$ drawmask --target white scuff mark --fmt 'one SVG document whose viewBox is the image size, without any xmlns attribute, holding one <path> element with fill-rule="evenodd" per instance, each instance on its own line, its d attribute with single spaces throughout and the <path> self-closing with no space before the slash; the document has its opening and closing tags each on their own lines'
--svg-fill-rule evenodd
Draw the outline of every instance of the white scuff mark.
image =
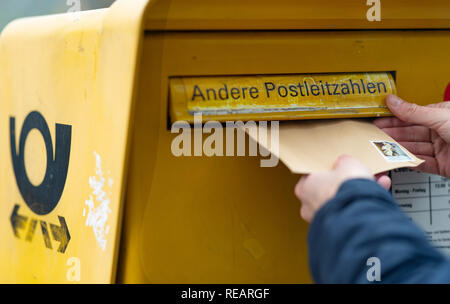
<svg viewBox="0 0 450 304">
<path fill-rule="evenodd" d="M 96 176 L 89 177 L 89 185 L 93 191 L 89 199 L 85 201 L 85 205 L 88 207 L 88 211 L 85 225 L 93 228 L 94 234 L 97 241 L 102 249 L 105 250 L 107 242 L 105 235 L 109 234 L 109 224 L 107 226 L 108 214 L 112 212 L 109 206 L 110 204 L 110 199 L 104 189 L 105 185 L 105 177 L 104 177 L 101 165 L 101 156 L 95 152 L 94 153 L 96 160 Z M 108 178 L 108 186 L 111 188 L 113 184 L 112 178 Z M 83 217 L 86 213 L 85 209 L 83 211 Z"/>
</svg>

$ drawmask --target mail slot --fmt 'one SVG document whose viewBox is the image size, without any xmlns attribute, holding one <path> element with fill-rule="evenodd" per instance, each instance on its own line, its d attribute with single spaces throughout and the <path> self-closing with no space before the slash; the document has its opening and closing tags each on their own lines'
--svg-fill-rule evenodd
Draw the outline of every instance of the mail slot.
<svg viewBox="0 0 450 304">
<path fill-rule="evenodd" d="M 172 120 L 185 120 L 192 122 L 195 114 L 203 114 L 205 120 L 217 119 L 223 121 L 234 119 L 270 119 L 287 120 L 325 118 L 378 116 L 390 114 L 384 101 L 387 95 L 396 93 L 395 83 L 391 73 L 379 73 L 306 74 L 277 76 L 260 75 L 256 76 L 214 77 L 178 77 L 170 79 L 170 112 Z"/>
<path fill-rule="evenodd" d="M 421 105 L 441 101 L 450 79 L 450 8 L 447 2 L 408 1 L 408 10 L 401 3 L 383 2 L 382 22 L 366 20 L 367 7 L 360 1 L 347 1 L 345 6 L 333 1 L 261 1 L 254 3 L 240 0 L 216 1 L 177 1 L 118 0 L 109 9 L 17 20 L 2 32 L 0 47 L 0 139 L 6 146 L 0 160 L 0 241 L 0 282 L 193 283 L 311 283 L 308 267 L 307 235 L 308 227 L 299 217 L 299 203 L 292 192 L 299 175 L 291 174 L 283 164 L 268 168 L 260 168 L 259 157 L 210 157 L 206 156 L 178 157 L 171 152 L 171 143 L 177 135 L 171 132 L 171 124 L 179 120 L 192 123 L 194 115 L 201 114 L 203 121 L 284 120 L 385 116 L 390 114 L 384 103 L 385 95 L 392 93 Z M 68 168 L 57 188 L 44 192 L 38 176 L 46 172 L 47 168 Z M 11 155 L 17 159 L 19 169 L 14 169 Z M 47 208 L 49 196 L 54 198 L 52 208 Z M 33 212 L 35 202 L 44 213 Z"/>
</svg>

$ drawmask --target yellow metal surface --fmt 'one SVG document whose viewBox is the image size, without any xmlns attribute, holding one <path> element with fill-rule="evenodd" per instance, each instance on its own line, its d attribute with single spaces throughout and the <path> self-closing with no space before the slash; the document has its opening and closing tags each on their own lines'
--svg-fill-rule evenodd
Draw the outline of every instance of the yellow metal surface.
<svg viewBox="0 0 450 304">
<path fill-rule="evenodd" d="M 171 151 L 171 142 L 179 134 L 172 134 L 168 128 L 170 80 L 176 77 L 193 77 L 322 73 L 338 73 L 344 71 L 395 71 L 398 94 L 408 100 L 423 104 L 440 101 L 450 78 L 449 73 L 450 31 L 332 31 L 206 32 L 146 32 L 139 80 L 128 181 L 123 235 L 119 260 L 118 282 L 176 283 L 300 283 L 311 282 L 308 267 L 306 240 L 308 226 L 300 218 L 298 212 L 300 204 L 292 192 L 299 176 L 293 175 L 281 162 L 276 168 L 260 168 L 259 157 L 175 157 Z"/>
<path fill-rule="evenodd" d="M 450 2 L 446 0 L 410 0 L 380 1 L 381 15 L 381 22 L 371 22 L 366 19 L 367 12 L 374 4 L 366 5 L 368 1 L 360 0 L 275 0 L 229 0 L 225 1 L 211 0 L 160 0 L 151 2 L 145 23 L 146 30 L 162 30 L 280 30 L 319 29 L 323 30 L 352 29 L 449 29 L 450 25 Z"/>
<path fill-rule="evenodd" d="M 172 121 L 181 120 L 193 123 L 195 114 L 203 114 L 203 120 L 215 120 L 219 121 L 236 120 L 289 120 L 337 117 L 359 117 L 385 115 L 391 114 L 385 103 L 385 97 L 389 94 L 396 94 L 395 83 L 390 73 L 341 73 L 339 74 L 307 74 L 275 76 L 264 75 L 254 76 L 212 77 L 179 77 L 170 79 L 170 112 Z"/>
<path fill-rule="evenodd" d="M 36 18 L 14 22 L 3 32 L 0 43 L 0 139 L 6 147 L 0 159 L 0 207 L 1 221 L 0 282 L 103 282 L 142 283 L 298 283 L 311 282 L 308 269 L 306 240 L 308 226 L 298 216 L 299 204 L 292 191 L 298 178 L 281 164 L 273 168 L 261 168 L 258 157 L 175 157 L 171 150 L 172 140 L 178 135 L 170 133 L 170 80 L 204 77 L 240 77 L 244 75 L 280 75 L 394 72 L 398 94 L 421 105 L 440 101 L 449 80 L 450 32 L 447 28 L 446 3 L 424 10 L 426 17 L 416 25 L 439 30 L 339 31 L 334 28 L 360 28 L 363 21 L 355 2 L 348 2 L 349 15 L 322 31 L 301 31 L 309 18 L 283 17 L 266 2 L 239 1 L 227 8 L 215 1 L 186 1 L 192 9 L 183 9 L 183 1 L 118 0 L 110 9 L 71 15 Z M 60 198 L 57 190 L 46 205 L 40 201 L 35 187 L 55 181 L 54 172 L 64 176 L 65 161 L 56 171 L 46 169 L 59 159 L 67 159 L 67 172 Z M 393 5 L 386 22 L 376 26 L 399 28 L 415 27 L 413 18 L 408 21 L 407 12 Z M 310 12 L 312 26 L 323 29 L 337 7 L 336 1 L 327 1 L 323 16 Z M 315 5 L 310 2 L 281 2 L 283 12 L 298 12 Z M 411 12 L 417 13 L 422 6 L 413 0 Z M 196 5 L 209 5 L 208 15 Z M 230 14 L 236 16 L 236 22 L 226 21 Z M 70 240 L 64 232 L 64 222 L 70 232 Z M 379 113 L 371 111 L 366 114 L 374 117 Z M 61 241 L 68 246 L 60 251 Z M 208 28 L 222 31 L 201 31 Z M 275 18 L 268 18 L 270 10 Z"/>
<path fill-rule="evenodd" d="M 2 33 L 0 43 L 0 139 L 3 149 L 0 162 L 0 213 L 2 217 L 0 224 L 1 245 L 0 252 L 0 282 L 47 283 L 84 283 L 89 282 L 106 283 L 114 281 L 117 257 L 127 147 L 136 65 L 141 34 L 141 21 L 147 1 L 118 1 L 111 9 L 27 19 L 12 22 Z"/>
</svg>

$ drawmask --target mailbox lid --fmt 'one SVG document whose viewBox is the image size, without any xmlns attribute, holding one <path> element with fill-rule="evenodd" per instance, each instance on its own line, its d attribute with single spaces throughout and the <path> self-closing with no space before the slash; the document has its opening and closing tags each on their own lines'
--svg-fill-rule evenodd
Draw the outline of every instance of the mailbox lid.
<svg viewBox="0 0 450 304">
<path fill-rule="evenodd" d="M 381 21 L 367 21 L 367 11 L 374 5 L 367 5 L 366 1 L 356 0 L 341 1 L 331 0 L 322 1 L 312 0 L 262 0 L 258 1 L 238 0 L 217 1 L 205 0 L 175 0 L 169 1 L 157 0 L 151 2 L 145 21 L 145 29 L 158 31 L 163 30 L 300 30 L 305 29 L 309 30 L 318 29 L 322 30 L 339 29 L 413 29 L 450 28 L 450 2 L 445 0 L 438 0 L 422 1 L 418 0 L 402 1 L 383 1 L 380 6 L 381 14 Z"/>
</svg>

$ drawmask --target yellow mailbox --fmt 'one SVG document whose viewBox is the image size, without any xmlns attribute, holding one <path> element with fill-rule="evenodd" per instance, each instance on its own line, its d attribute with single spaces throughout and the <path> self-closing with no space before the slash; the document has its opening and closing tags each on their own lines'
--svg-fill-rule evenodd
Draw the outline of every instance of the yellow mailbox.
<svg viewBox="0 0 450 304">
<path fill-rule="evenodd" d="M 107 9 L 18 20 L 8 25 L 0 37 L 0 138 L 3 149 L 0 159 L 0 281 L 34 283 L 120 282 L 127 283 L 310 283 L 306 242 L 308 226 L 298 217 L 299 203 L 294 196 L 293 188 L 298 178 L 281 164 L 272 168 L 261 168 L 258 157 L 175 156 L 171 150 L 172 143 L 177 134 L 171 133 L 171 124 L 179 119 L 192 124 L 196 114 L 202 114 L 202 121 L 286 120 L 390 115 L 384 103 L 385 94 L 396 93 L 419 104 L 441 101 L 450 77 L 450 2 L 444 1 L 382 2 L 381 21 L 368 21 L 365 1 L 247 1 L 175 0 L 169 1 L 119 0 Z"/>
</svg>

